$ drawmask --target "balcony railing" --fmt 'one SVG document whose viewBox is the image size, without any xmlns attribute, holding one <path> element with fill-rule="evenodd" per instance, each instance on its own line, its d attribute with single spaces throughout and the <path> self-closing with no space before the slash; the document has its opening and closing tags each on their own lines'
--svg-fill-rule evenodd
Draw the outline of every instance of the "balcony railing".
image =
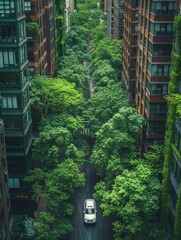
<svg viewBox="0 0 181 240">
<path fill-rule="evenodd" d="M 6 44 L 17 43 L 17 39 L 16 36 L 9 36 L 1 37 L 0 35 L 0 44 Z"/>
<path fill-rule="evenodd" d="M 8 83 L 0 82 L 0 88 L 19 88 L 20 85 L 17 83 L 10 82 Z"/>
<path fill-rule="evenodd" d="M 154 51 L 149 50 L 150 55 L 158 57 L 156 56 L 160 57 L 164 56 L 162 57 L 170 57 L 171 53 L 171 49 L 170 51 L 168 50 L 157 50 L 159 51 L 153 50 Z"/>
<path fill-rule="evenodd" d="M 153 13 L 157 15 L 174 15 L 175 17 L 176 11 L 177 10 L 151 10 L 151 13 Z"/>
<path fill-rule="evenodd" d="M 154 34 L 156 36 L 173 36 L 173 31 L 167 32 L 168 31 L 163 32 L 159 31 L 155 31 Z"/>
</svg>

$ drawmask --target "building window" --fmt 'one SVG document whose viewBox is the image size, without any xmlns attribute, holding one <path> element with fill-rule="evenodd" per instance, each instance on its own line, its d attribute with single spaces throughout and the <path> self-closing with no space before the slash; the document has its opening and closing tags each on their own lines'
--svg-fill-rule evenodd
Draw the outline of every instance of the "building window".
<svg viewBox="0 0 181 240">
<path fill-rule="evenodd" d="M 152 1 L 151 8 L 151 12 L 155 13 L 156 14 L 161 14 L 159 15 L 164 14 L 162 15 L 169 14 L 174 14 L 176 13 L 177 3 L 176 1 L 167 1 L 169 2 L 163 1 Z"/>
<path fill-rule="evenodd" d="M 154 84 L 150 83 L 150 82 L 147 78 L 147 88 L 149 91 L 151 96 L 152 95 L 167 95 L 168 93 L 168 84 Z"/>
<path fill-rule="evenodd" d="M 149 41 L 148 47 L 149 49 L 149 53 L 153 56 L 169 56 L 171 55 L 172 45 L 173 44 L 154 44 Z"/>
<path fill-rule="evenodd" d="M 20 179 L 18 178 L 9 178 L 9 187 L 12 188 L 19 188 L 20 186 Z"/>
<path fill-rule="evenodd" d="M 135 24 L 134 29 L 135 32 L 138 32 L 138 26 L 139 25 Z"/>
<path fill-rule="evenodd" d="M 173 36 L 173 23 L 156 23 L 150 22 L 150 31 L 153 35 L 158 36 Z"/>
<path fill-rule="evenodd" d="M 19 23 L 18 21 L 17 29 L 18 27 L 19 41 L 25 40 L 24 39 L 26 38 L 26 34 L 25 21 L 20 21 Z"/>
<path fill-rule="evenodd" d="M 17 51 L 13 50 L 0 50 L 0 68 L 9 67 L 13 66 L 14 68 L 14 66 L 18 66 L 18 60 Z"/>
<path fill-rule="evenodd" d="M 154 122 L 147 122 L 146 126 L 147 130 L 148 133 L 153 134 L 164 134 L 165 132 L 165 122 L 156 121 Z"/>
<path fill-rule="evenodd" d="M 16 96 L 12 97 L 13 96 L 9 97 L 11 96 L 7 97 L 3 97 L 2 100 L 2 106 L 5 110 L 6 108 L 17 109 L 18 107 L 18 100 Z"/>
<path fill-rule="evenodd" d="M 31 117 L 30 112 L 31 111 L 27 111 L 24 116 L 23 118 L 25 127 L 29 122 L 31 118 L 30 115 Z"/>
<path fill-rule="evenodd" d="M 152 104 L 147 101 L 149 100 L 146 100 L 146 108 L 148 112 L 149 116 L 158 116 L 163 117 L 161 116 L 165 117 L 167 113 L 167 105 L 165 104 Z"/>
<path fill-rule="evenodd" d="M 17 3 L 17 15 L 20 16 L 24 14 L 24 1 L 22 0 L 18 0 Z"/>
<path fill-rule="evenodd" d="M 9 17 L 13 15 L 14 17 L 15 11 L 15 7 L 14 0 L 13 1 L 1 0 L 0 1 L 0 17 Z"/>
<path fill-rule="evenodd" d="M 169 64 L 151 64 L 148 60 L 147 69 L 151 75 L 152 76 L 169 76 L 170 74 L 170 69 L 171 65 Z"/>
<path fill-rule="evenodd" d="M 28 67 L 28 72 L 29 76 L 33 76 L 35 73 L 35 68 L 33 67 Z"/>
<path fill-rule="evenodd" d="M 25 1 L 25 3 L 24 1 L 25 11 L 31 11 L 31 2 L 29 1 Z"/>
<path fill-rule="evenodd" d="M 25 44 L 21 46 L 19 50 L 20 52 L 20 64 L 25 63 L 23 62 L 27 61 L 27 49 Z"/>
</svg>

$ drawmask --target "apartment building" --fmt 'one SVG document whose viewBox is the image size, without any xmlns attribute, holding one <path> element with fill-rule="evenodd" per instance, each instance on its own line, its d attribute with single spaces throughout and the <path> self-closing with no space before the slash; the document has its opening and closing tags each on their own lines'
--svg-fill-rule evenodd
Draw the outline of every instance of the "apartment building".
<svg viewBox="0 0 181 240">
<path fill-rule="evenodd" d="M 138 22 L 138 1 L 124 0 L 124 15 L 123 36 L 123 41 L 122 56 L 123 54 L 122 61 L 122 75 L 121 77 L 127 93 L 128 94 L 128 98 L 131 105 L 135 106 L 135 96 L 136 76 L 136 66 L 137 46 Z"/>
<path fill-rule="evenodd" d="M 53 1 L 51 0 L 46 0 L 44 1 L 45 15 L 45 29 L 46 47 L 47 55 L 46 59 L 47 63 L 47 67 L 46 74 L 49 76 L 53 76 L 55 72 L 55 40 L 54 38 L 55 34 L 54 23 L 53 6 Z"/>
<path fill-rule="evenodd" d="M 11 210 L 10 197 L 8 181 L 9 181 L 8 174 L 7 163 L 6 156 L 5 139 L 4 128 L 4 124 L 2 118 L 2 116 L 0 116 L 0 239 L 5 240 L 9 240 L 11 239 L 11 235 L 10 232 L 12 223 Z M 1 109 L 1 104 L 2 96 L 0 99 L 0 111 Z"/>
<path fill-rule="evenodd" d="M 54 35 L 54 31 L 53 8 L 53 0 L 25 0 L 26 27 L 27 33 L 27 37 L 28 41 L 27 42 L 28 58 L 29 64 L 28 63 L 29 70 L 30 75 L 47 75 L 51 76 L 54 74 L 55 64 L 55 58 Z"/>
<path fill-rule="evenodd" d="M 114 0 L 107 0 L 106 7 L 107 5 L 107 31 L 109 36 L 113 36 L 113 31 L 114 15 Z"/>
<path fill-rule="evenodd" d="M 47 55 L 45 31 L 45 22 L 46 24 L 45 14 L 44 1 L 42 0 L 27 0 L 29 1 L 25 1 L 25 6 L 26 20 L 27 24 L 26 25 L 28 41 L 27 44 L 29 67 L 29 71 L 31 75 L 47 75 L 47 58 L 46 60 Z"/>
<path fill-rule="evenodd" d="M 9 183 L 11 198 L 11 206 L 14 213 L 26 213 L 31 212 L 31 194 L 28 187 L 23 180 L 31 167 L 31 146 L 32 142 L 31 125 L 30 99 L 29 88 L 30 83 L 28 73 L 27 45 L 26 30 L 26 24 L 24 10 L 24 0 L 10 0 L 8 1 L 1 1 L 0 8 L 0 92 L 2 96 L 2 118 L 4 122 L 6 148 L 9 177 Z"/>
<path fill-rule="evenodd" d="M 122 39 L 123 33 L 124 14 L 124 0 L 114 0 L 114 14 L 113 31 L 113 38 L 116 39 Z"/>
<path fill-rule="evenodd" d="M 138 40 L 136 72 L 136 80 L 135 103 L 137 111 L 146 119 L 146 125 L 144 129 L 140 143 L 140 151 L 143 152 L 149 149 L 150 144 L 163 144 L 166 126 L 167 106 L 165 97 L 168 93 L 168 84 L 170 75 L 171 59 L 171 54 L 173 39 L 173 21 L 176 14 L 177 6 L 177 1 L 166 1 L 140 0 L 138 8 L 139 12 L 138 21 Z"/>
</svg>

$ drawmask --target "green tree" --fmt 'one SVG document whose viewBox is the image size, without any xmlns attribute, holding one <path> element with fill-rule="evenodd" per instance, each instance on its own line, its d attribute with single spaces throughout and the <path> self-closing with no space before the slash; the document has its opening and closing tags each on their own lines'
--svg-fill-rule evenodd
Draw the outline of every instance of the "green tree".
<svg viewBox="0 0 181 240">
<path fill-rule="evenodd" d="M 119 227 L 114 224 L 114 230 L 118 232 L 115 234 L 124 237 L 130 237 L 127 239 L 143 239 L 145 240 L 152 239 L 148 237 L 149 229 L 152 224 L 155 220 L 156 215 L 159 208 L 159 199 L 160 195 L 161 185 L 157 178 L 153 176 L 152 172 L 149 168 L 142 164 L 140 164 L 131 171 L 127 170 L 123 171 L 122 175 L 117 176 L 111 190 L 107 190 L 107 188 L 104 182 L 100 182 L 100 183 L 96 185 L 96 192 L 93 196 L 101 201 L 100 205 L 103 210 L 103 216 L 116 216 L 117 220 L 121 227 Z"/>
<path fill-rule="evenodd" d="M 87 103 L 87 108 L 84 112 L 85 118 L 89 121 L 90 131 L 91 135 L 94 136 L 96 132 L 100 129 L 100 127 L 110 119 L 114 116 L 113 115 L 119 111 L 119 108 L 128 106 L 128 102 L 127 102 L 125 93 L 123 92 L 122 87 L 120 83 L 116 83 L 116 85 L 113 81 L 113 83 L 108 83 L 106 87 L 99 87 L 98 90 L 96 86 L 94 93 L 93 94 Z"/>
<path fill-rule="evenodd" d="M 132 166 L 135 166 L 139 164 L 144 164 L 148 167 L 149 167 L 152 172 L 154 176 L 158 178 L 160 182 L 162 181 L 163 169 L 163 160 L 164 156 L 163 147 L 162 145 L 152 145 L 149 152 L 145 153 L 142 159 L 132 160 L 131 163 Z"/>
<path fill-rule="evenodd" d="M 97 25 L 96 27 L 92 29 L 91 34 L 91 38 L 94 44 L 98 44 L 100 40 L 105 39 L 107 36 L 107 27 L 105 23 L 103 21 L 102 23 Z"/>
<path fill-rule="evenodd" d="M 47 240 L 51 239 L 52 240 L 56 240 L 66 236 L 67 234 L 68 233 L 72 231 L 72 226 L 68 219 L 64 219 L 64 221 L 61 220 L 63 219 L 54 216 L 53 214 L 45 212 L 41 212 L 39 218 L 38 216 L 38 221 L 35 226 L 35 230 L 36 234 L 35 236 L 35 240 Z"/>
<path fill-rule="evenodd" d="M 88 46 L 86 41 L 85 37 L 81 38 L 79 34 L 80 30 L 78 32 L 76 31 L 78 29 L 73 30 L 72 29 L 67 37 L 67 44 L 66 48 L 70 48 L 71 50 L 76 44 L 78 51 L 81 51 L 82 53 L 86 51 L 87 51 Z M 81 27 L 85 29 L 87 28 L 83 27 Z"/>
<path fill-rule="evenodd" d="M 68 56 L 69 57 L 64 57 L 62 64 L 62 69 L 58 72 L 58 76 L 61 78 L 67 79 L 68 83 L 69 82 L 75 83 L 76 89 L 79 90 L 81 91 L 79 92 L 83 92 L 86 87 L 87 89 L 89 85 L 89 78 L 87 74 L 87 70 L 85 66 L 81 63 L 78 62 L 80 61 L 76 58 L 74 59 Z"/>
<path fill-rule="evenodd" d="M 63 163 L 59 164 L 51 171 L 44 173 L 41 169 L 36 169 L 31 172 L 31 175 L 26 178 L 26 181 L 30 182 L 34 182 L 34 191 L 37 197 L 39 197 L 45 201 L 47 206 L 46 208 L 46 212 L 42 212 L 39 217 L 35 226 L 36 240 L 54 239 L 58 239 L 62 237 L 65 237 L 68 232 L 72 231 L 72 226 L 69 219 L 73 211 L 73 206 L 69 203 L 70 199 L 73 195 L 78 187 L 83 187 L 85 184 L 85 177 L 83 173 L 81 173 L 77 165 L 70 159 L 66 159 Z"/>
<path fill-rule="evenodd" d="M 58 115 L 59 114 L 55 114 L 53 115 L 49 115 L 45 117 L 47 118 L 42 119 L 41 124 L 39 128 L 40 131 L 43 131 L 44 127 L 48 126 L 56 128 L 58 127 L 62 127 L 65 128 L 73 134 L 76 131 L 80 130 L 84 128 L 82 121 L 83 121 L 81 117 L 79 116 L 73 116 L 68 114 L 64 114 Z"/>
<path fill-rule="evenodd" d="M 34 148 L 33 149 L 33 155 L 35 160 L 41 165 L 47 168 L 47 167 L 51 169 L 55 167 L 58 163 L 62 162 L 66 158 L 72 158 L 79 165 L 83 163 L 84 159 L 87 149 L 84 149 L 80 143 L 83 142 L 79 139 L 75 138 L 75 134 L 81 132 L 84 127 L 81 117 L 75 117 L 68 114 L 63 114 L 61 115 L 47 115 L 41 122 L 39 129 L 39 133 L 33 144 Z"/>
<path fill-rule="evenodd" d="M 140 132 L 141 127 L 144 122 L 143 118 L 137 114 L 135 109 L 130 107 L 123 107 L 107 122 L 106 122 L 96 134 L 96 141 L 95 145 L 93 149 L 93 153 L 91 157 L 93 165 L 94 165 L 98 174 L 105 177 L 107 175 L 108 180 L 111 181 L 114 179 L 114 176 L 120 174 L 122 171 L 128 164 L 131 158 L 135 158 L 136 154 L 135 144 Z M 115 163 L 114 167 L 110 165 L 112 165 L 113 158 Z M 109 171 L 112 169 L 114 171 Z"/>
<path fill-rule="evenodd" d="M 116 69 L 112 67 L 109 61 L 110 60 L 98 60 L 100 61 L 96 62 L 95 67 L 94 65 L 95 69 L 93 72 L 92 77 L 92 78 L 96 83 L 104 77 L 108 77 L 107 78 L 116 80 L 117 79 L 117 75 L 115 70 Z"/>
<path fill-rule="evenodd" d="M 34 150 L 33 155 L 36 160 L 41 164 L 42 162 L 42 166 L 44 166 L 51 169 L 55 167 L 56 165 L 64 160 L 66 156 L 65 154 L 68 147 L 72 142 L 72 136 L 70 132 L 65 128 L 61 127 L 57 127 L 57 128 L 47 125 L 46 125 L 39 134 L 37 138 L 35 139 L 34 144 Z"/>
<path fill-rule="evenodd" d="M 94 65 L 100 60 L 109 60 L 112 67 L 113 67 L 118 70 L 119 68 L 120 70 L 121 58 L 121 52 L 122 42 L 119 40 L 112 40 L 112 39 L 107 37 L 99 41 L 97 44 L 93 45 L 91 67 L 94 68 Z"/>
<path fill-rule="evenodd" d="M 31 93 L 32 101 L 33 105 L 37 106 L 37 108 L 42 109 L 42 111 L 44 115 L 51 114 L 68 113 L 74 115 L 78 113 L 82 110 L 84 101 L 83 100 L 83 96 L 75 89 L 75 85 L 74 83 L 70 83 L 66 80 L 65 79 L 53 78 L 49 78 L 42 76 L 38 76 L 32 81 L 31 88 Z"/>
</svg>

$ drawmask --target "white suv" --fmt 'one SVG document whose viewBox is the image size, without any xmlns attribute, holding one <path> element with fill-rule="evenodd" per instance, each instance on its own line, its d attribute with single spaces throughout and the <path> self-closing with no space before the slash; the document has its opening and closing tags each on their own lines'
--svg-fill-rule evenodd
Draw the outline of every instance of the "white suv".
<svg viewBox="0 0 181 240">
<path fill-rule="evenodd" d="M 86 199 L 84 203 L 84 212 L 83 210 L 84 216 L 84 222 L 87 223 L 96 223 L 96 202 L 92 199 Z"/>
</svg>

